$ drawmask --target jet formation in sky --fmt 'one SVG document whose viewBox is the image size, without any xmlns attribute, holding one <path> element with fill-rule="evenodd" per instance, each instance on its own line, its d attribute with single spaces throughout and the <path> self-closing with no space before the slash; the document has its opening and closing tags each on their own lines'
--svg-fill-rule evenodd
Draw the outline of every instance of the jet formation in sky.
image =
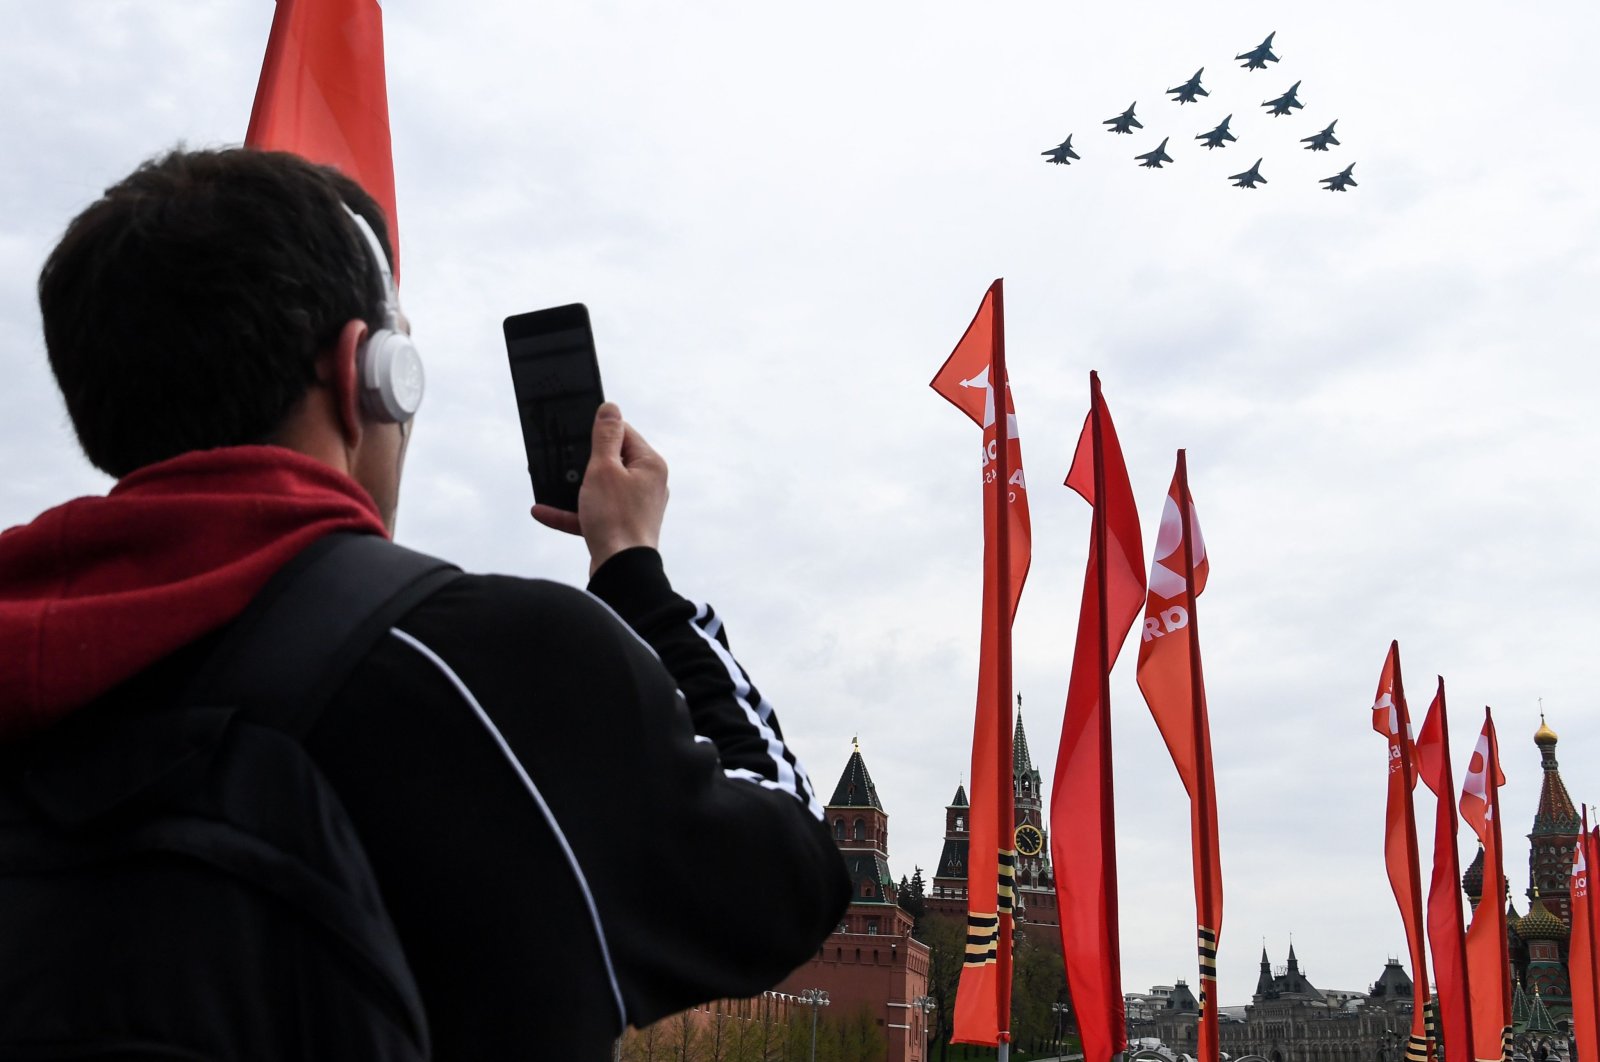
<svg viewBox="0 0 1600 1062">
<path fill-rule="evenodd" d="M 1266 70 L 1268 64 L 1280 62 L 1273 50 L 1274 31 L 1254 47 L 1235 56 L 1245 71 Z M 1268 116 L 1295 118 L 1294 112 L 1305 108 L 1298 96 L 1302 81 L 1296 81 L 1278 96 L 1261 102 Z M 1198 102 L 1211 94 L 1201 83 L 1206 68 L 1201 67 L 1189 79 L 1164 91 L 1179 105 Z M 1239 138 L 1229 127 L 1234 115 L 1229 112 L 1215 127 L 1194 136 L 1208 151 L 1238 142 Z M 1129 135 L 1144 127 L 1135 115 L 1138 105 L 1136 100 L 1124 111 L 1102 122 L 1108 133 Z M 1324 152 L 1341 144 L 1334 132 L 1338 119 L 1333 119 L 1324 129 L 1300 140 L 1305 150 Z M 1132 156 L 1140 167 L 1158 169 L 1175 160 L 1166 150 L 1171 137 L 1167 135 L 1154 149 Z M 1261 172 L 1264 156 L 1246 171 L 1227 177 L 1234 187 L 1254 189 L 1269 182 Z M 1051 164 L 1066 165 L 1082 158 L 1072 145 L 1073 136 L 1069 135 L 1057 146 L 1041 153 Z M 1342 192 L 1358 185 L 1351 175 L 1354 167 L 1352 163 L 1340 172 L 1320 181 L 1326 190 Z"/>
</svg>

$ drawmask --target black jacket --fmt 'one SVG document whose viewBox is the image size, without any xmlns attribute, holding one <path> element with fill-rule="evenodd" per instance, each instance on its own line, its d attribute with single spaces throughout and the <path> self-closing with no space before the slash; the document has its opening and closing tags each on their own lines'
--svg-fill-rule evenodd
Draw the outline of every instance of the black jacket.
<svg viewBox="0 0 1600 1062">
<path fill-rule="evenodd" d="M 422 994 L 437 1062 L 531 1059 L 605 1060 L 625 1023 L 639 1027 L 704 1001 L 760 994 L 814 954 L 849 904 L 849 880 L 811 783 L 783 739 L 776 717 L 729 652 L 720 617 L 673 592 L 656 551 L 639 547 L 614 556 L 593 576 L 589 594 L 558 582 L 463 574 L 405 614 L 360 663 L 308 733 L 306 748 L 347 806 Z M 227 628 L 167 657 L 108 696 L 142 704 L 177 697 Z"/>
<path fill-rule="evenodd" d="M 594 575 L 589 594 L 547 581 L 464 575 L 406 614 L 361 664 L 327 709 L 306 742 L 355 821 L 422 992 L 438 1059 L 603 1059 L 625 1023 L 641 1026 L 705 1000 L 758 994 L 812 955 L 848 904 L 848 881 L 811 782 L 784 741 L 776 717 L 730 654 L 719 616 L 673 593 L 656 551 L 639 548 L 615 556 Z"/>
</svg>

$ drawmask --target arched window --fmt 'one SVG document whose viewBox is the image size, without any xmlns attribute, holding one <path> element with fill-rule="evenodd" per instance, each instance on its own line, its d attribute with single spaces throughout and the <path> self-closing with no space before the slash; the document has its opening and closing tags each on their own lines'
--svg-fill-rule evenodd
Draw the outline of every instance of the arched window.
<svg viewBox="0 0 1600 1062">
<path fill-rule="evenodd" d="M 844 839 L 846 835 L 845 819 L 841 818 L 836 819 L 834 832 L 836 839 Z"/>
<path fill-rule="evenodd" d="M 965 821 L 963 816 L 958 815 L 955 819 L 955 830 L 958 832 L 965 832 Z"/>
<path fill-rule="evenodd" d="M 865 822 L 862 818 L 857 818 L 854 823 L 853 838 L 858 841 L 866 839 L 866 827 Z"/>
</svg>

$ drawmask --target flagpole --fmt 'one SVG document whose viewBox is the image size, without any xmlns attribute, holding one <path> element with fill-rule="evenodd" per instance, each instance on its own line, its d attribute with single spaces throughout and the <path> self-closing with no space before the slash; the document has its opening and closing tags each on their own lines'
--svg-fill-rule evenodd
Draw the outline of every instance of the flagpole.
<svg viewBox="0 0 1600 1062">
<path fill-rule="evenodd" d="M 1400 758 L 1404 801 L 1404 834 L 1411 886 L 1407 900 L 1417 938 L 1413 952 L 1413 979 L 1420 995 L 1430 998 L 1425 946 L 1423 940 L 1425 921 L 1421 892 L 1419 850 L 1415 819 L 1413 795 L 1416 782 L 1415 767 L 1415 752 L 1407 703 L 1405 698 L 1400 654 L 1397 641 L 1392 643 L 1394 656 L 1394 697 L 1399 715 L 1402 754 Z M 1424 1035 L 1424 1058 L 1430 1060 L 1434 1057 L 1432 1040 Z M 1426 1033 L 1426 1013 L 1413 1017 L 1413 1037 L 1417 1020 L 1423 1020 Z"/>
<path fill-rule="evenodd" d="M 1178 503 L 1184 564 L 1185 596 L 1191 651 L 1189 655 L 1192 728 L 1195 744 L 1195 795 L 1196 814 L 1203 833 L 1196 851 L 1201 887 L 1201 908 L 1206 917 L 1213 917 L 1215 897 L 1212 892 L 1213 872 L 1213 794 L 1209 731 L 1206 717 L 1202 665 L 1199 650 L 1191 511 L 1192 506 L 1186 468 L 1186 451 L 1180 448 L 1177 452 Z M 1211 934 L 1210 985 L 1211 993 L 1207 992 L 1207 970 L 1203 961 L 1201 973 L 1201 1015 L 1202 1035 L 1198 1041 L 1208 1049 L 1197 1062 L 1218 1062 L 1220 1049 L 1217 1016 L 1216 984 L 1216 950 L 1221 932 L 1218 926 L 1200 926 Z"/>
<path fill-rule="evenodd" d="M 1011 597 L 1010 538 L 1010 400 L 1005 362 L 1004 331 L 1003 278 L 997 278 L 993 285 L 991 394 L 995 404 L 997 465 L 994 489 L 998 605 L 997 657 L 999 705 L 997 715 L 999 762 L 996 773 L 994 798 L 997 803 L 1001 851 L 1014 850 L 1013 739 L 1011 701 L 1013 683 L 1012 640 L 1013 603 Z M 998 888 L 1011 888 L 1011 897 L 997 895 L 998 936 L 996 953 L 998 1062 L 1008 1062 L 1009 1054 L 1015 875 L 1015 854 L 1009 874 L 997 854 Z"/>
<path fill-rule="evenodd" d="M 1114 838 L 1113 773 L 1109 719 L 1111 658 L 1108 632 L 1109 608 L 1106 559 L 1108 530 L 1103 441 L 1103 401 L 1098 373 L 1091 369 L 1091 436 L 1093 444 L 1093 478 L 1095 497 L 1092 526 L 1095 554 L 1099 559 L 1095 573 L 1099 622 L 1098 673 L 1100 688 L 1100 758 L 1103 771 L 1100 807 L 1102 846 L 1102 886 L 1108 931 L 1108 962 L 1118 978 L 1116 989 L 1120 1001 L 1120 944 L 1117 884 L 1118 879 Z M 1125 1051 L 1112 1055 L 1119 1058 Z"/>
</svg>

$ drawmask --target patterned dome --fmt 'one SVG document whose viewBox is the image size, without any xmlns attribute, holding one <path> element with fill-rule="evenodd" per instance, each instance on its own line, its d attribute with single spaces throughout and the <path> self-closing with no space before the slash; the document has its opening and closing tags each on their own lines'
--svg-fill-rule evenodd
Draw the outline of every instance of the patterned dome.
<svg viewBox="0 0 1600 1062">
<path fill-rule="evenodd" d="M 1516 932 L 1522 939 L 1530 941 L 1535 940 L 1563 941 L 1569 938 L 1569 927 L 1560 917 L 1549 910 L 1542 899 L 1536 894 L 1531 904 L 1528 914 L 1516 922 Z"/>
</svg>

